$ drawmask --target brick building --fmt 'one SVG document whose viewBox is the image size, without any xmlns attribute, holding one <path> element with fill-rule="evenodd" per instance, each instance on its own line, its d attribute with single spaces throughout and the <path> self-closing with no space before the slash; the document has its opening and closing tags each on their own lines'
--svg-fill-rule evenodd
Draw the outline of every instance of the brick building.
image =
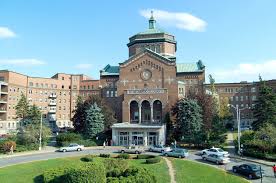
<svg viewBox="0 0 276 183">
<path fill-rule="evenodd" d="M 217 95 L 218 94 L 220 101 L 224 100 L 228 101 L 228 103 L 235 107 L 238 105 L 239 109 L 241 109 L 240 118 L 241 116 L 241 127 L 250 127 L 252 123 L 254 120 L 253 114 L 251 109 L 253 108 L 255 104 L 254 104 L 258 97 L 259 93 L 259 89 L 260 83 L 258 82 L 250 82 L 242 81 L 244 82 L 236 83 L 216 83 L 215 86 Z M 265 82 L 269 86 L 273 88 L 276 93 L 276 80 L 269 80 Z M 237 122 L 236 117 L 237 119 L 235 108 L 234 110 L 231 106 L 231 111 L 233 114 L 233 123 L 237 128 Z M 205 88 L 210 89 L 210 85 L 206 83 Z"/>
<path fill-rule="evenodd" d="M 102 97 L 109 101 L 116 113 L 117 118 L 120 123 L 112 125 L 112 138 L 114 145 L 130 145 L 128 144 L 145 145 L 164 144 L 166 140 L 165 135 L 166 128 L 162 121 L 165 115 L 178 98 L 184 97 L 189 89 L 192 88 L 197 91 L 202 89 L 205 78 L 205 67 L 201 61 L 194 63 L 187 63 L 177 64 L 175 54 L 177 50 L 177 43 L 174 36 L 156 28 L 153 16 L 149 20 L 149 26 L 147 30 L 139 33 L 129 38 L 129 43 L 127 44 L 129 51 L 129 58 L 121 63 L 117 66 L 113 66 L 107 65 L 104 69 L 100 71 L 100 84 L 102 88 Z"/>
<path fill-rule="evenodd" d="M 0 135 L 17 129 L 19 119 L 16 118 L 16 112 L 15 107 L 20 99 L 21 93 L 25 95 L 31 106 L 33 104 L 39 107 L 43 114 L 43 120 L 53 129 L 65 127 L 72 127 L 72 123 L 71 120 L 76 103 L 77 95 L 87 96 L 90 94 L 100 95 L 99 84 L 99 80 L 92 80 L 88 76 L 82 75 L 76 75 L 59 73 L 50 78 L 32 77 L 6 70 L 1 70 L 0 73 Z"/>
</svg>

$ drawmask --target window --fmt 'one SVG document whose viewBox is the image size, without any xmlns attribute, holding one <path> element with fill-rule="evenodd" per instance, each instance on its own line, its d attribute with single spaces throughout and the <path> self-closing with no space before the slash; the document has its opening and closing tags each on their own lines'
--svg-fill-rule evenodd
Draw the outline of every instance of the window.
<svg viewBox="0 0 276 183">
<path fill-rule="evenodd" d="M 115 97 L 117 97 L 117 91 L 115 91 Z"/>
<path fill-rule="evenodd" d="M 62 89 L 64 89 L 64 85 L 62 85 Z"/>
<path fill-rule="evenodd" d="M 64 77 L 62 77 L 62 80 L 64 80 Z"/>
<path fill-rule="evenodd" d="M 243 101 L 243 96 L 242 97 L 241 95 L 240 100 Z"/>
<path fill-rule="evenodd" d="M 109 91 L 106 91 L 106 97 L 109 97 Z"/>
<path fill-rule="evenodd" d="M 237 96 L 235 97 L 236 101 L 239 101 L 239 97 Z"/>
<path fill-rule="evenodd" d="M 256 100 L 256 96 L 254 94 L 252 97 L 252 101 L 255 101 Z"/>
<path fill-rule="evenodd" d="M 32 87 L 33 86 L 33 82 L 29 82 L 29 86 Z"/>
<path fill-rule="evenodd" d="M 256 88 L 254 87 L 252 87 L 251 90 L 251 92 L 256 92 Z"/>
</svg>

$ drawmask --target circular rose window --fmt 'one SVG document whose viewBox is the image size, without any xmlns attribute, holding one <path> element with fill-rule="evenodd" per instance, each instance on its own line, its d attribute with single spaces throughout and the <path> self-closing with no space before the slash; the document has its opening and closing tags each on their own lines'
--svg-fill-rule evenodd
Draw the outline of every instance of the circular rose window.
<svg viewBox="0 0 276 183">
<path fill-rule="evenodd" d="M 149 80 L 152 76 L 152 74 L 150 70 L 147 69 L 141 72 L 141 78 L 144 80 Z"/>
</svg>

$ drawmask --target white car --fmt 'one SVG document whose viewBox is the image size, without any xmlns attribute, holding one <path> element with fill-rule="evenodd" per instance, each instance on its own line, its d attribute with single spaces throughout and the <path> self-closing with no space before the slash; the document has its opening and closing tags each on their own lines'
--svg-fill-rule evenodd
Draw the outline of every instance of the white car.
<svg viewBox="0 0 276 183">
<path fill-rule="evenodd" d="M 125 147 L 125 148 L 120 150 L 121 153 L 127 153 L 140 154 L 145 152 L 143 148 L 138 146 L 129 146 Z"/>
<path fill-rule="evenodd" d="M 230 158 L 222 156 L 223 155 L 219 156 L 214 154 L 205 155 L 207 154 L 203 155 L 202 156 L 203 160 L 209 161 L 213 162 L 217 164 L 226 164 L 230 162 Z"/>
<path fill-rule="evenodd" d="M 58 150 L 62 152 L 73 151 L 80 151 L 84 150 L 84 146 L 83 145 L 75 144 L 77 143 L 73 143 L 71 144 L 67 147 L 62 147 Z"/>
<path fill-rule="evenodd" d="M 229 155 L 229 153 L 228 152 L 223 150 L 220 148 L 216 148 L 212 147 L 214 148 L 206 149 L 202 150 L 201 153 L 203 155 L 207 155 L 214 154 L 220 156 L 228 157 Z"/>
<path fill-rule="evenodd" d="M 151 146 L 149 149 L 149 151 L 154 152 L 161 152 L 159 153 L 167 152 L 173 150 L 169 147 L 168 147 L 161 145 L 154 145 L 156 146 Z"/>
</svg>

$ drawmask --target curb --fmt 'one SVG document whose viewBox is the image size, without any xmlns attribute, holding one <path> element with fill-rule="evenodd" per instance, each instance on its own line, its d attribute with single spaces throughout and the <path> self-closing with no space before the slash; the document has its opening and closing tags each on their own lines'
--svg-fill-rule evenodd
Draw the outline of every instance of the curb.
<svg viewBox="0 0 276 183">
<path fill-rule="evenodd" d="M 57 150 L 60 148 L 56 148 L 56 149 L 49 150 L 35 151 L 28 151 L 20 153 L 15 153 L 12 155 L 0 155 L 0 159 L 16 157 L 22 156 L 33 155 L 42 154 L 46 153 L 57 152 Z M 96 149 L 94 150 L 105 149 L 112 149 L 116 150 L 122 148 L 121 146 L 106 146 L 105 148 L 102 146 L 92 146 L 90 147 L 85 147 L 84 151 L 85 150 L 91 150 Z"/>
<path fill-rule="evenodd" d="M 274 164 L 276 163 L 270 162 L 272 163 L 268 162 L 264 162 L 252 159 L 237 157 L 233 156 L 229 156 L 230 158 L 242 160 L 251 162 L 263 165 L 268 166 L 272 166 Z"/>
</svg>

